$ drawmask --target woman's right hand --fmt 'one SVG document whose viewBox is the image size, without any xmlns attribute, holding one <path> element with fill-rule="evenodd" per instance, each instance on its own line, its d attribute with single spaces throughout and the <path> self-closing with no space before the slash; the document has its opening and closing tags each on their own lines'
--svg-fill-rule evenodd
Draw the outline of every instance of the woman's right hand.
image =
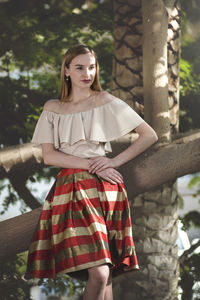
<svg viewBox="0 0 200 300">
<path fill-rule="evenodd" d="M 113 184 L 119 183 L 123 183 L 123 178 L 121 174 L 115 169 L 110 167 L 111 168 L 103 169 L 105 170 L 95 172 L 97 175 L 108 181 Z"/>
</svg>

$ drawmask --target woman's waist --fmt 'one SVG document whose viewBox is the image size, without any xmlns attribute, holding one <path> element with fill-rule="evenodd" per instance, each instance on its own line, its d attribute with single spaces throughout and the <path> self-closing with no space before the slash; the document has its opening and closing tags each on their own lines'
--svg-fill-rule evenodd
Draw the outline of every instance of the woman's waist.
<svg viewBox="0 0 200 300">
<path fill-rule="evenodd" d="M 104 144 L 102 143 L 88 143 L 81 142 L 71 145 L 67 143 L 61 143 L 59 150 L 64 153 L 82 158 L 90 158 L 98 156 L 105 156 L 106 153 Z"/>
</svg>

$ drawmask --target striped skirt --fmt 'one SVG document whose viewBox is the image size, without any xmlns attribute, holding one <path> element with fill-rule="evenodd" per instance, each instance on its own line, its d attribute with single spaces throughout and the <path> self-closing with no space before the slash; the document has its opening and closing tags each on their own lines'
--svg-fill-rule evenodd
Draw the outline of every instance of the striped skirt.
<svg viewBox="0 0 200 300">
<path fill-rule="evenodd" d="M 129 205 L 126 191 L 123 184 L 112 184 L 95 174 L 90 173 L 84 169 L 79 169 L 67 168 L 60 171 L 53 186 L 50 191 L 45 200 L 38 224 L 31 241 L 28 256 L 25 278 L 54 278 L 58 274 L 62 274 L 67 273 L 73 277 L 85 280 L 87 279 L 87 269 L 93 267 L 104 264 L 108 264 L 113 271 L 114 275 L 125 271 L 139 268 L 132 236 L 132 231 Z"/>
</svg>

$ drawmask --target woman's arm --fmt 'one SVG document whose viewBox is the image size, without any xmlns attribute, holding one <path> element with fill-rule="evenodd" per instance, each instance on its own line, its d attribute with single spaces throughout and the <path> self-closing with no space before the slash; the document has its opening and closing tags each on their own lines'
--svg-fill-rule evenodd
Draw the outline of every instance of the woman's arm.
<svg viewBox="0 0 200 300">
<path fill-rule="evenodd" d="M 158 140 L 157 134 L 156 133 L 153 129 L 153 128 L 149 126 L 146 122 L 144 122 L 138 126 L 135 130 L 139 135 L 138 139 L 131 145 L 125 150 L 112 159 L 113 163 L 114 163 L 114 167 L 119 167 L 130 160 L 134 158 L 143 152 L 147 149 Z"/>
<path fill-rule="evenodd" d="M 146 122 L 142 122 L 139 126 L 135 128 L 135 130 L 139 135 L 138 139 L 131 145 L 125 150 L 113 158 L 101 157 L 92 158 L 89 163 L 89 172 L 93 173 L 99 171 L 103 170 L 109 167 L 116 168 L 120 167 L 122 165 L 130 160 L 134 158 L 143 152 L 158 140 L 157 134 L 156 133 Z"/>
<path fill-rule="evenodd" d="M 43 144 L 42 145 L 42 154 L 45 165 L 49 165 L 64 168 L 81 168 L 89 170 L 88 169 L 89 159 L 82 158 L 75 156 L 66 154 L 60 151 L 56 150 L 55 149 L 52 143 L 45 143 Z"/>
<path fill-rule="evenodd" d="M 42 146 L 42 154 L 44 162 L 47 165 L 55 166 L 63 168 L 77 168 L 84 169 L 88 170 L 89 164 L 89 159 L 82 158 L 75 156 L 66 154 L 60 151 L 56 150 L 55 149 L 52 143 L 43 143 Z M 114 184 L 123 182 L 123 178 L 121 174 L 116 170 L 111 167 L 101 171 L 95 173 L 111 183 Z"/>
</svg>

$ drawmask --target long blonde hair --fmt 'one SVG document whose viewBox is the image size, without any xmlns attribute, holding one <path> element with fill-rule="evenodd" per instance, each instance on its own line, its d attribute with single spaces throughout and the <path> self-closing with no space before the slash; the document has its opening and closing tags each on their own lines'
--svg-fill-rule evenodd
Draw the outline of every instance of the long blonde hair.
<svg viewBox="0 0 200 300">
<path fill-rule="evenodd" d="M 94 51 L 90 46 L 82 44 L 77 44 L 67 50 L 64 56 L 61 69 L 61 82 L 60 97 L 60 101 L 68 101 L 68 96 L 70 95 L 71 89 L 71 80 L 69 76 L 67 81 L 66 78 L 65 71 L 65 67 L 69 68 L 71 61 L 77 56 L 83 54 L 91 53 L 95 57 L 96 65 L 96 73 L 94 81 L 90 88 L 95 91 L 101 91 L 102 89 L 99 80 L 99 65 L 96 53 Z"/>
</svg>

